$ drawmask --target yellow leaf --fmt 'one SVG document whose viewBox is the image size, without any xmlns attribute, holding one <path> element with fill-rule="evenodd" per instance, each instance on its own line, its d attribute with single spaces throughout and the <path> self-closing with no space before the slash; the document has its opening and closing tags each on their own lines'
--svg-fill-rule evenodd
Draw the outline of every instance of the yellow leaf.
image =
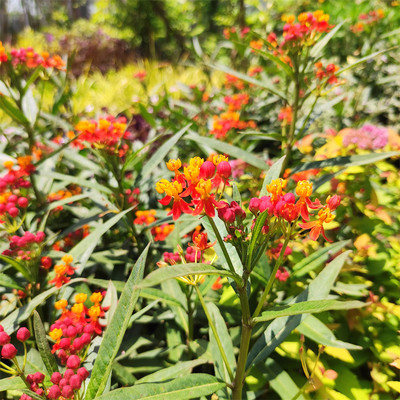
<svg viewBox="0 0 400 400">
<path fill-rule="evenodd" d="M 400 382 L 398 381 L 388 381 L 387 384 L 389 387 L 399 393 L 400 393 Z"/>
<path fill-rule="evenodd" d="M 400 369 L 400 358 L 399 358 L 395 360 L 391 363 L 389 365 L 394 367 L 398 369 Z"/>
<path fill-rule="evenodd" d="M 327 346 L 324 352 L 329 355 L 333 357 L 341 360 L 348 363 L 354 363 L 355 360 L 347 349 L 344 349 Z"/>
</svg>

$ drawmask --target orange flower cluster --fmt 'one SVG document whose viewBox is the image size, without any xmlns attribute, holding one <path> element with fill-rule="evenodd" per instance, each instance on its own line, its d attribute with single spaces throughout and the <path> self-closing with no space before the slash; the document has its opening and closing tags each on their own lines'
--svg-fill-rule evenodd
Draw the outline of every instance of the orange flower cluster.
<svg viewBox="0 0 400 400">
<path fill-rule="evenodd" d="M 69 282 L 71 278 L 67 275 L 73 275 L 76 268 L 72 267 L 71 263 L 73 262 L 73 257 L 69 255 L 64 255 L 62 258 L 62 262 L 65 264 L 59 264 L 54 266 L 54 269 L 56 274 L 55 278 L 49 281 L 49 284 L 55 284 L 56 287 L 60 287 L 64 284 Z"/>
<path fill-rule="evenodd" d="M 125 150 L 116 148 L 120 141 L 124 137 L 127 126 L 127 121 L 125 117 L 114 118 L 113 116 L 108 116 L 104 118 L 99 118 L 99 121 L 89 120 L 82 120 L 74 127 L 80 137 L 75 141 L 79 144 L 83 145 L 83 142 L 89 142 L 94 148 L 103 149 L 110 153 L 114 153 L 116 152 L 121 156 L 125 155 Z"/>
<path fill-rule="evenodd" d="M 149 225 L 158 220 L 155 216 L 157 210 L 146 210 L 142 211 L 138 211 L 135 213 L 136 217 L 133 224 L 142 225 Z M 161 224 L 163 225 L 153 227 L 151 230 L 151 233 L 154 237 L 154 241 L 164 241 L 174 229 L 176 227 L 172 224 Z"/>
<path fill-rule="evenodd" d="M 73 196 L 78 195 L 82 193 L 82 190 L 80 186 L 73 184 L 71 184 L 67 189 L 58 191 L 53 193 L 50 193 L 47 198 L 49 202 L 53 202 L 69 198 Z M 59 211 L 63 210 L 63 206 L 59 206 L 54 209 L 54 211 Z"/>
<path fill-rule="evenodd" d="M 243 90 L 245 86 L 245 85 L 244 81 L 239 78 L 238 78 L 235 76 L 230 74 L 226 74 L 225 77 L 224 85 L 226 89 L 235 88 L 239 90 Z"/>
<path fill-rule="evenodd" d="M 377 10 L 373 10 L 371 11 L 367 14 L 360 14 L 358 18 L 359 20 L 356 24 L 351 26 L 350 28 L 353 33 L 359 33 L 364 31 L 367 27 L 375 24 L 379 21 L 384 18 L 384 12 L 381 8 Z"/>
<path fill-rule="evenodd" d="M 65 63 L 59 55 L 50 56 L 49 52 L 42 52 L 40 55 L 34 51 L 31 47 L 27 48 L 11 49 L 9 56 L 6 52 L 2 42 L 0 42 L 0 62 L 6 62 L 10 60 L 14 67 L 18 65 L 23 65 L 30 69 L 36 68 L 40 66 L 47 68 L 53 68 L 63 70 L 65 66 Z"/>
<path fill-rule="evenodd" d="M 238 93 L 240 94 L 235 94 L 231 96 L 225 96 L 224 101 L 228 106 L 228 111 L 240 111 L 243 106 L 248 104 L 249 100 L 249 95 L 245 93 Z"/>
<path fill-rule="evenodd" d="M 196 215 L 205 214 L 211 217 L 215 216 L 215 209 L 219 209 L 220 203 L 216 198 L 222 183 L 221 196 L 225 186 L 228 185 L 232 170 L 227 158 L 221 155 L 214 155 L 211 160 L 204 161 L 204 159 L 197 157 L 192 158 L 187 166 L 185 166 L 182 173 L 180 170 L 182 164 L 180 160 L 170 160 L 167 164 L 168 169 L 176 174 L 171 182 L 164 178 L 156 184 L 156 189 L 158 193 L 165 194 L 165 197 L 158 201 L 163 205 L 168 205 L 173 200 L 172 210 L 168 213 L 173 215 L 174 220 L 178 219 L 182 213 Z M 191 197 L 190 203 L 183 199 L 187 197 Z"/>
<path fill-rule="evenodd" d="M 240 113 L 232 111 L 228 111 L 223 113 L 219 116 L 213 116 L 213 122 L 212 129 L 209 134 L 215 135 L 218 138 L 222 138 L 226 136 L 231 129 L 245 130 L 243 129 L 251 128 L 255 129 L 257 126 L 255 122 L 251 120 L 249 121 L 244 121 L 240 120 Z"/>
</svg>

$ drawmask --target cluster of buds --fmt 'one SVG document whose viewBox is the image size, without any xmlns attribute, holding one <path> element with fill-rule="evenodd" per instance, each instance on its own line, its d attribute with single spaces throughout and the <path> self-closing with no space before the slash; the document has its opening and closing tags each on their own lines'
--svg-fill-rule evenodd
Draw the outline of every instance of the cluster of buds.
<svg viewBox="0 0 400 400">
<path fill-rule="evenodd" d="M 317 79 L 321 81 L 326 79 L 329 84 L 333 84 L 337 83 L 338 79 L 336 75 L 335 74 L 339 69 L 339 67 L 334 64 L 328 64 L 324 69 L 322 62 L 317 62 L 315 65 L 315 74 L 317 78 Z"/>
<path fill-rule="evenodd" d="M 381 8 L 377 10 L 372 10 L 367 14 L 360 14 L 358 18 L 358 22 L 350 27 L 351 31 L 355 33 L 359 33 L 364 31 L 368 27 L 374 25 L 379 21 L 384 18 L 384 12 Z"/>
<path fill-rule="evenodd" d="M 55 242 L 52 247 L 54 251 L 58 251 L 67 252 L 71 249 L 79 242 L 89 235 L 90 231 L 90 226 L 86 224 L 80 228 L 74 231 L 67 234 L 62 240 Z"/>
<path fill-rule="evenodd" d="M 225 186 L 229 184 L 229 180 L 232 170 L 227 157 L 219 155 L 213 155 L 206 161 L 198 156 L 191 159 L 188 165 L 184 167 L 183 174 L 180 170 L 182 164 L 180 160 L 170 160 L 167 164 L 168 169 L 176 174 L 171 182 L 164 178 L 156 184 L 156 189 L 158 193 L 163 194 L 165 193 L 165 197 L 158 201 L 163 205 L 168 205 L 173 200 L 172 210 L 168 213 L 173 215 L 174 220 L 178 219 L 182 213 L 194 215 L 202 215 L 206 214 L 210 217 L 214 217 L 216 209 L 220 207 L 220 203 L 215 197 L 219 195 L 222 196 Z M 190 196 L 191 200 L 189 203 L 183 199 Z"/>
<path fill-rule="evenodd" d="M 35 170 L 31 162 L 32 158 L 27 156 L 28 157 L 19 157 L 17 161 L 19 165 L 15 168 L 13 161 L 5 161 L 4 166 L 7 171 L 0 179 L 0 223 L 4 223 L 8 231 L 13 232 L 18 229 L 19 226 L 14 219 L 20 215 L 21 210 L 25 210 L 29 204 L 28 198 L 21 194 L 21 189 L 25 189 L 30 187 L 30 182 L 24 178 L 28 176 Z"/>
<path fill-rule="evenodd" d="M 293 67 L 293 57 L 297 57 L 301 52 L 304 47 L 309 47 L 314 45 L 323 33 L 329 32 L 334 26 L 328 24 L 329 16 L 319 9 L 313 13 L 309 12 L 302 13 L 297 16 L 297 21 L 295 15 L 285 15 L 281 18 L 285 23 L 283 30 L 283 36 L 281 41 L 279 42 L 277 35 L 273 32 L 268 35 L 266 40 L 269 48 L 275 56 L 279 57 L 281 61 Z M 257 45 L 254 43 L 252 48 L 259 49 L 263 46 L 262 42 Z"/>
<path fill-rule="evenodd" d="M 224 101 L 228 106 L 228 111 L 240 111 L 244 105 L 247 105 L 249 101 L 249 95 L 245 93 L 237 93 L 239 94 L 234 94 L 231 96 L 226 96 L 224 97 Z"/>
<path fill-rule="evenodd" d="M 56 354 L 62 364 L 68 366 L 68 362 L 72 355 L 76 361 L 77 356 L 83 356 L 87 347 L 91 342 L 94 337 L 102 333 L 104 326 L 100 324 L 99 318 L 104 318 L 105 308 L 101 306 L 103 296 L 100 292 L 95 292 L 90 296 L 90 300 L 93 304 L 89 309 L 84 304 L 87 299 L 87 294 L 79 293 L 75 295 L 75 305 L 69 306 L 67 300 L 63 299 L 56 302 L 55 308 L 62 311 L 61 316 L 51 325 L 50 336 L 55 342 L 52 348 L 52 352 Z"/>
<path fill-rule="evenodd" d="M 64 284 L 69 282 L 71 278 L 70 279 L 70 275 L 73 275 L 76 268 L 72 267 L 71 263 L 73 262 L 73 257 L 69 255 L 64 255 L 61 260 L 62 260 L 63 264 L 58 264 L 54 266 L 54 270 L 56 274 L 55 278 L 49 281 L 49 284 L 55 284 L 56 287 L 60 287 Z"/>
<path fill-rule="evenodd" d="M 44 232 L 37 232 L 36 235 L 30 232 L 25 232 L 23 236 L 14 235 L 9 238 L 10 244 L 9 249 L 4 250 L 2 254 L 8 256 L 16 257 L 17 259 L 22 260 L 30 261 L 36 258 L 40 254 L 41 248 L 41 244 L 44 240 L 45 236 Z"/>
<path fill-rule="evenodd" d="M 15 359 L 17 354 L 17 350 L 15 346 L 11 342 L 11 338 L 4 330 L 3 326 L 0 324 L 0 335 L 1 357 L 4 359 L 11 359 L 9 360 Z M 30 338 L 31 334 L 27 328 L 23 327 L 18 330 L 16 336 L 17 340 L 24 343 Z M 5 366 L 0 362 L 0 369 Z"/>
<path fill-rule="evenodd" d="M 216 242 L 208 242 L 208 236 L 206 232 L 199 232 L 196 230 L 192 236 L 193 243 L 189 243 L 185 252 L 179 245 L 178 248 L 178 252 L 173 253 L 165 252 L 163 256 L 164 261 L 156 263 L 159 268 L 164 267 L 168 265 L 172 265 L 190 263 L 207 263 L 203 258 L 206 250 L 213 247 Z M 205 277 L 204 275 L 197 275 L 193 276 L 189 275 L 189 276 L 177 278 L 179 280 L 189 285 L 196 285 L 203 282 Z"/>
<path fill-rule="evenodd" d="M 81 120 L 75 127 L 78 137 L 75 141 L 76 145 L 84 147 L 84 142 L 90 143 L 93 148 L 104 150 L 110 154 L 116 154 L 121 157 L 125 154 L 126 150 L 125 148 L 119 146 L 121 139 L 125 136 L 127 125 L 127 121 L 125 117 L 120 117 L 116 118 L 112 116 L 108 116 L 104 118 L 99 118 L 99 121 L 91 120 Z"/>
<path fill-rule="evenodd" d="M 11 59 L 11 64 L 15 67 L 18 65 L 23 65 L 30 69 L 36 68 L 40 66 L 47 68 L 53 68 L 61 70 L 64 70 L 65 63 L 59 55 L 50 56 L 49 52 L 43 52 L 39 55 L 32 47 L 15 49 L 16 48 L 11 49 L 9 56 L 6 52 L 1 42 L 0 43 L 0 62 L 6 62 Z"/>
</svg>

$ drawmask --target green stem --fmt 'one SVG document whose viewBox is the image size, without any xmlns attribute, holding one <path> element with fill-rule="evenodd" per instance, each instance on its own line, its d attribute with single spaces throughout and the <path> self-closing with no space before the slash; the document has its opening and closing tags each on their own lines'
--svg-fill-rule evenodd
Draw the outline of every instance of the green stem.
<svg viewBox="0 0 400 400">
<path fill-rule="evenodd" d="M 215 338 L 222 357 L 224 362 L 231 381 L 233 381 L 234 377 L 231 369 L 225 352 L 214 324 L 208 310 L 203 297 L 199 288 L 196 284 L 195 288 L 201 304 L 205 313 L 211 329 L 213 333 Z"/>
<path fill-rule="evenodd" d="M 225 244 L 214 221 L 212 217 L 207 216 L 208 220 L 209 221 L 216 236 L 218 242 L 221 248 L 227 263 L 232 274 L 236 275 L 236 273 L 233 265 L 229 255 L 225 246 Z"/>
<path fill-rule="evenodd" d="M 282 247 L 279 257 L 271 274 L 267 283 L 267 285 L 262 295 L 255 311 L 253 315 L 253 318 L 257 317 L 261 311 L 261 310 L 268 295 L 272 287 L 277 272 L 282 263 L 284 256 L 285 251 L 290 239 L 292 231 L 292 228 L 290 228 L 289 232 Z"/>
<path fill-rule="evenodd" d="M 242 395 L 244 382 L 246 369 L 246 364 L 249 351 L 250 342 L 253 326 L 253 322 L 250 311 L 246 285 L 243 287 L 238 289 L 239 296 L 241 304 L 242 312 L 242 327 L 240 347 L 238 360 L 232 396 L 233 400 L 242 400 Z M 244 282 L 247 283 L 247 276 L 245 276 Z"/>
</svg>

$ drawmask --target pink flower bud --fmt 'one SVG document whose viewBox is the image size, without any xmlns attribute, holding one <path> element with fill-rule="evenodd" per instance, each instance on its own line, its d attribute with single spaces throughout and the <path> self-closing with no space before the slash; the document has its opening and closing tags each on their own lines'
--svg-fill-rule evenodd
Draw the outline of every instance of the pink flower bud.
<svg viewBox="0 0 400 400">
<path fill-rule="evenodd" d="M 21 327 L 17 332 L 16 337 L 20 342 L 24 342 L 30 338 L 31 336 L 30 331 L 25 327 Z"/>
<path fill-rule="evenodd" d="M 14 207 L 13 207 L 8 210 L 9 215 L 13 218 L 16 218 L 18 216 L 19 212 L 18 208 Z"/>
<path fill-rule="evenodd" d="M 72 355 L 68 358 L 67 363 L 67 367 L 75 370 L 76 369 L 80 366 L 80 362 L 81 362 L 80 358 L 76 355 Z"/>
<path fill-rule="evenodd" d="M 4 346 L 6 344 L 10 343 L 10 337 L 6 332 L 2 331 L 1 333 L 0 331 L 0 346 Z"/>
<path fill-rule="evenodd" d="M 78 375 L 73 375 L 70 379 L 70 386 L 74 389 L 79 390 L 81 388 L 82 382 L 82 378 Z"/>
<path fill-rule="evenodd" d="M 253 213 L 255 216 L 259 211 L 259 209 L 261 200 L 258 198 L 253 198 L 250 200 L 249 207 L 249 211 Z"/>
<path fill-rule="evenodd" d="M 68 381 L 64 378 L 62 378 L 59 383 L 59 387 L 62 389 L 64 386 L 68 385 Z"/>
<path fill-rule="evenodd" d="M 59 343 L 59 348 L 64 349 L 64 350 L 69 348 L 71 344 L 71 340 L 68 338 L 62 338 Z"/>
<path fill-rule="evenodd" d="M 17 202 L 18 206 L 22 208 L 26 208 L 28 206 L 28 202 L 29 203 L 27 198 L 25 197 L 20 197 Z"/>
<path fill-rule="evenodd" d="M 71 337 L 75 337 L 77 333 L 77 329 L 74 326 L 70 325 L 67 329 L 67 336 Z"/>
<path fill-rule="evenodd" d="M 62 375 L 58 372 L 54 372 L 51 377 L 51 379 L 50 379 L 53 384 L 57 385 L 60 381 L 62 379 Z"/>
<path fill-rule="evenodd" d="M 336 208 L 340 205 L 341 200 L 340 196 L 336 195 L 333 196 L 328 198 L 327 201 L 328 206 L 332 212 L 333 211 L 337 209 Z"/>
<path fill-rule="evenodd" d="M 18 197 L 15 195 L 10 195 L 7 200 L 8 202 L 16 204 L 14 203 L 17 203 Z"/>
<path fill-rule="evenodd" d="M 45 376 L 44 374 L 40 372 L 37 372 L 33 374 L 33 381 L 37 383 L 42 383 L 44 380 Z"/>
<path fill-rule="evenodd" d="M 85 367 L 82 367 L 77 370 L 77 374 L 81 377 L 83 381 L 87 379 L 89 375 L 89 373 Z"/>
<path fill-rule="evenodd" d="M 63 387 L 61 393 L 63 397 L 68 398 L 72 397 L 74 391 L 72 387 L 68 385 L 67 385 Z"/>
<path fill-rule="evenodd" d="M 3 332 L 4 330 L 3 326 L 1 324 L 0 326 L 0 332 Z"/>
<path fill-rule="evenodd" d="M 45 239 L 45 235 L 44 232 L 40 232 L 42 231 L 38 232 L 37 232 L 35 241 L 38 243 L 44 242 L 42 241 Z"/>
<path fill-rule="evenodd" d="M 54 400 L 58 399 L 61 395 L 61 391 L 59 387 L 60 386 L 54 385 L 49 388 L 49 390 L 47 396 L 50 400 Z"/>
<path fill-rule="evenodd" d="M 68 383 L 70 382 L 70 378 L 74 375 L 74 370 L 70 369 L 67 369 L 64 374 L 64 378 L 66 379 Z"/>
<path fill-rule="evenodd" d="M 6 359 L 11 359 L 15 357 L 17 353 L 17 350 L 14 345 L 8 343 L 4 345 L 1 351 L 1 356 Z"/>
<path fill-rule="evenodd" d="M 217 173 L 223 178 L 228 179 L 231 175 L 232 171 L 231 166 L 228 161 L 223 161 L 219 163 L 217 167 Z"/>
<path fill-rule="evenodd" d="M 215 170 L 215 166 L 212 162 L 208 161 L 206 161 L 201 165 L 200 170 L 200 177 L 202 177 L 204 179 L 210 179 L 214 176 Z"/>
</svg>

